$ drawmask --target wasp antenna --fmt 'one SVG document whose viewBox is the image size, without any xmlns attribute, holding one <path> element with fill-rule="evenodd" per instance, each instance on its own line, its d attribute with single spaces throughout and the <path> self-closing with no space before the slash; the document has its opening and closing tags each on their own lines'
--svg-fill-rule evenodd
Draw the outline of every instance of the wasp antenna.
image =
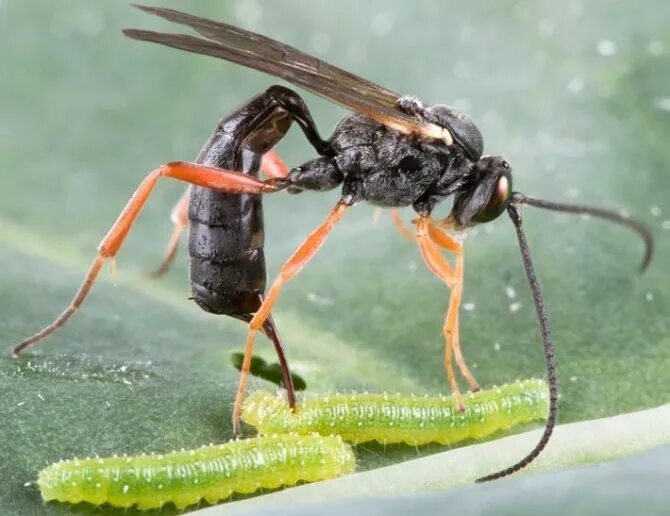
<svg viewBox="0 0 670 516">
<path fill-rule="evenodd" d="M 567 213 L 591 215 L 629 228 L 636 232 L 643 240 L 645 244 L 645 253 L 640 268 L 640 272 L 644 272 L 650 263 L 652 258 L 654 247 L 654 241 L 653 236 L 649 228 L 640 222 L 616 211 L 590 206 L 574 204 L 561 203 L 528 197 L 518 192 L 513 192 L 511 202 L 514 204 L 525 204 L 540 208 Z"/>
<path fill-rule="evenodd" d="M 544 306 L 544 302 L 539 283 L 535 274 L 529 250 L 523 230 L 521 215 L 515 205 L 509 205 L 507 210 L 515 226 L 525 271 L 532 293 L 543 344 L 549 387 L 549 411 L 543 434 L 538 443 L 528 455 L 514 465 L 494 473 L 477 479 L 478 483 L 498 479 L 512 474 L 524 468 L 538 457 L 549 441 L 556 423 L 558 414 L 558 393 L 559 389 L 554 350 L 551 338 L 548 319 Z"/>
</svg>

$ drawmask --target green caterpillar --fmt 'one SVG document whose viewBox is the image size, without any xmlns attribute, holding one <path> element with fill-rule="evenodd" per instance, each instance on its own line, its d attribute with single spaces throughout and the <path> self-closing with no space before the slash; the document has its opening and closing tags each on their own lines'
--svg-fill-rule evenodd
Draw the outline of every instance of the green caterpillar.
<svg viewBox="0 0 670 516">
<path fill-rule="evenodd" d="M 108 503 L 113 506 L 126 508 L 136 504 L 139 509 L 159 508 L 170 501 L 179 509 L 197 503 L 202 499 L 213 504 L 235 493 L 252 493 L 261 487 L 269 489 L 293 485 L 301 481 L 316 481 L 340 476 L 354 471 L 356 462 L 351 448 L 338 436 L 323 437 L 315 434 L 304 436 L 286 434 L 231 441 L 227 444 L 206 446 L 191 451 L 177 451 L 163 455 L 147 455 L 126 457 L 75 459 L 56 463 L 40 471 L 37 482 L 44 501 L 55 500 L 76 504 L 83 501 L 98 505 Z"/>
<path fill-rule="evenodd" d="M 403 442 L 414 446 L 434 442 L 444 444 L 451 444 L 467 439 L 478 439 L 525 422 L 546 418 L 548 411 L 548 388 L 544 380 L 525 380 L 464 396 L 465 411 L 459 412 L 452 396 L 423 397 L 394 394 L 340 394 L 323 397 L 305 399 L 294 414 L 289 411 L 283 398 L 274 396 L 266 391 L 258 391 L 249 396 L 243 405 L 242 420 L 257 428 L 260 434 L 292 432 L 303 434 L 314 432 L 324 435 L 337 434 L 347 441 L 354 443 L 377 441 L 384 444 Z"/>
</svg>

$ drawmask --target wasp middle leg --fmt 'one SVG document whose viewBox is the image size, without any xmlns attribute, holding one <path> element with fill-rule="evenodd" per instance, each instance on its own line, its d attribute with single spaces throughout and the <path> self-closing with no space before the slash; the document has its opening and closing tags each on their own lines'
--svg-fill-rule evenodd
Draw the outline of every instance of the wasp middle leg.
<svg viewBox="0 0 670 516">
<path fill-rule="evenodd" d="M 246 384 L 250 369 L 256 335 L 270 315 L 272 308 L 285 284 L 298 274 L 303 267 L 313 258 L 325 242 L 329 234 L 335 225 L 353 203 L 343 199 L 334 208 L 323 223 L 309 235 L 288 260 L 284 263 L 279 272 L 262 304 L 250 322 L 245 347 L 244 357 L 239 385 L 233 409 L 233 429 L 235 433 L 239 433 L 239 423 L 242 404 L 246 388 Z"/>
</svg>

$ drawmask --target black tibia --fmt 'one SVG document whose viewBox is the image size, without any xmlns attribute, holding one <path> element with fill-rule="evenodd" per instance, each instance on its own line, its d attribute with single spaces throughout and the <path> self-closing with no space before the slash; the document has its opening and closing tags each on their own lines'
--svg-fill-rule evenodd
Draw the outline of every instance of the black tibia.
<svg viewBox="0 0 670 516">
<path fill-rule="evenodd" d="M 264 231 L 261 196 L 230 194 L 206 188 L 193 186 L 189 206 L 190 233 L 189 243 L 191 286 L 193 299 L 202 308 L 211 313 L 228 315 L 245 320 L 259 308 L 266 285 L 266 273 L 263 249 Z M 297 122 L 318 152 L 328 153 L 329 144 L 320 138 L 310 114 L 299 96 L 290 90 L 280 86 L 273 86 L 244 105 L 221 121 L 197 158 L 200 163 L 234 170 L 258 177 L 262 155 L 276 145 L 289 129 L 293 120 Z"/>
</svg>

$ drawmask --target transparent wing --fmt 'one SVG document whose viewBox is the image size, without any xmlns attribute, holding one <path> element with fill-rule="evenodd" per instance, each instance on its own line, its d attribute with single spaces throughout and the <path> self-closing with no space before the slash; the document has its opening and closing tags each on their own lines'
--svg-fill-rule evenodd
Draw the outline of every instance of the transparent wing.
<svg viewBox="0 0 670 516">
<path fill-rule="evenodd" d="M 169 9 L 135 5 L 141 10 L 192 28 L 206 39 L 180 34 L 172 34 L 125 28 L 124 34 L 134 39 L 153 42 L 199 54 L 213 56 L 273 75 L 367 116 L 383 124 L 407 134 L 423 134 L 426 130 L 425 123 L 401 111 L 396 105 L 399 95 L 385 88 L 272 39 L 234 26 L 190 15 Z"/>
</svg>

